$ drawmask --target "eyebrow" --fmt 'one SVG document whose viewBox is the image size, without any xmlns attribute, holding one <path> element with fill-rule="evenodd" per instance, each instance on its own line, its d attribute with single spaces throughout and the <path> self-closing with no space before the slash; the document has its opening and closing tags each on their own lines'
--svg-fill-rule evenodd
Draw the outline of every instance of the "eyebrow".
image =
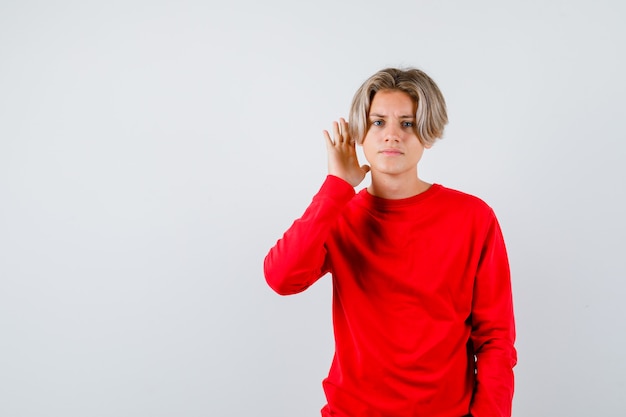
<svg viewBox="0 0 626 417">
<path fill-rule="evenodd" d="M 387 116 L 376 113 L 371 113 L 368 117 L 384 118 Z M 402 119 L 415 119 L 415 116 L 413 115 L 403 115 L 398 118 Z"/>
</svg>

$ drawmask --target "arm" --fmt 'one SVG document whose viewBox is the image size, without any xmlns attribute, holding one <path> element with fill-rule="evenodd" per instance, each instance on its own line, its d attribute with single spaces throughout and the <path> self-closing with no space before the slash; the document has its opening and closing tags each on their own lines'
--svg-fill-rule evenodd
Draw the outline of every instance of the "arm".
<svg viewBox="0 0 626 417">
<path fill-rule="evenodd" d="M 264 271 L 267 282 L 273 290 L 282 295 L 294 294 L 303 291 L 328 271 L 325 243 L 331 228 L 347 203 L 354 195 L 354 187 L 337 177 L 329 175 L 322 186 L 301 218 L 295 221 L 283 236 L 269 252 L 264 260 Z"/>
<path fill-rule="evenodd" d="M 283 236 L 269 252 L 264 261 L 264 271 L 267 283 L 278 293 L 284 295 L 297 293 L 306 289 L 327 272 L 325 242 L 333 225 L 348 202 L 354 195 L 354 187 L 360 183 L 369 169 L 367 165 L 359 166 L 354 143 L 349 137 L 347 122 L 341 118 L 339 123 L 333 122 L 334 141 L 328 132 L 324 131 L 328 155 L 328 177 L 301 218 L 295 221 Z"/>
<path fill-rule="evenodd" d="M 517 354 L 514 347 L 515 329 L 510 274 L 507 255 L 501 231 L 495 217 L 493 215 L 483 247 L 481 259 L 477 272 L 474 288 L 474 296 L 472 312 L 472 329 L 471 338 L 476 358 L 476 386 L 470 413 L 474 417 L 510 417 L 514 387 L 513 368 L 517 361 Z"/>
</svg>

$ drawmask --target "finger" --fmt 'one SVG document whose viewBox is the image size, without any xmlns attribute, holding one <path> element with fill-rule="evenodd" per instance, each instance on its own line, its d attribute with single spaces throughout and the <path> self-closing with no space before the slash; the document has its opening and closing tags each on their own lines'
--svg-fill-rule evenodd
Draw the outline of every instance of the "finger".
<svg viewBox="0 0 626 417">
<path fill-rule="evenodd" d="M 343 141 L 343 139 L 340 128 L 340 125 L 337 121 L 333 122 L 333 131 L 334 139 L 335 143 L 342 143 Z"/>
<path fill-rule="evenodd" d="M 334 143 L 328 131 L 327 130 L 323 130 L 323 134 L 325 138 L 325 143 L 326 141 L 327 146 L 334 146 Z"/>
<path fill-rule="evenodd" d="M 350 135 L 348 122 L 343 118 L 341 118 L 340 121 L 342 136 L 345 141 L 351 143 L 349 144 L 354 144 L 354 142 L 351 137 Z"/>
</svg>

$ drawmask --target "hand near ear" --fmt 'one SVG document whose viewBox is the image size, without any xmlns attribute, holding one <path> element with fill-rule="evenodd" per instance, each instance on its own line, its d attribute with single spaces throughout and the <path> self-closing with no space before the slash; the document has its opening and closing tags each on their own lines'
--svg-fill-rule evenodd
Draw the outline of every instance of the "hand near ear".
<svg viewBox="0 0 626 417">
<path fill-rule="evenodd" d="M 368 165 L 359 165 L 355 147 L 355 142 L 350 137 L 348 129 L 348 123 L 342 117 L 338 122 L 333 122 L 333 139 L 327 130 L 323 131 L 327 147 L 328 159 L 328 173 L 343 179 L 355 187 L 362 182 L 370 168 Z"/>
</svg>

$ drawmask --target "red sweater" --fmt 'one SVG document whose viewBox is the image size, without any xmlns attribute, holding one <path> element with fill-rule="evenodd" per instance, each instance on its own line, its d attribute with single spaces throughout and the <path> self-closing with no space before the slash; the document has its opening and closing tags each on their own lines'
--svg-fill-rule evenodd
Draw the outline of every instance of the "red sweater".
<svg viewBox="0 0 626 417">
<path fill-rule="evenodd" d="M 514 319 L 508 261 L 500 228 L 492 209 L 478 198 L 436 184 L 417 196 L 398 200 L 390 200 L 374 197 L 364 190 L 355 195 L 353 187 L 337 177 L 329 176 L 302 217 L 294 222 L 265 258 L 264 270 L 267 283 L 281 295 L 302 292 L 329 271 L 333 279 L 333 318 L 335 341 L 335 354 L 329 373 L 323 384 L 328 404 L 321 410 L 324 417 L 460 417 L 470 414 L 474 417 L 510 417 L 513 392 L 513 367 L 516 362 Z"/>
</svg>

